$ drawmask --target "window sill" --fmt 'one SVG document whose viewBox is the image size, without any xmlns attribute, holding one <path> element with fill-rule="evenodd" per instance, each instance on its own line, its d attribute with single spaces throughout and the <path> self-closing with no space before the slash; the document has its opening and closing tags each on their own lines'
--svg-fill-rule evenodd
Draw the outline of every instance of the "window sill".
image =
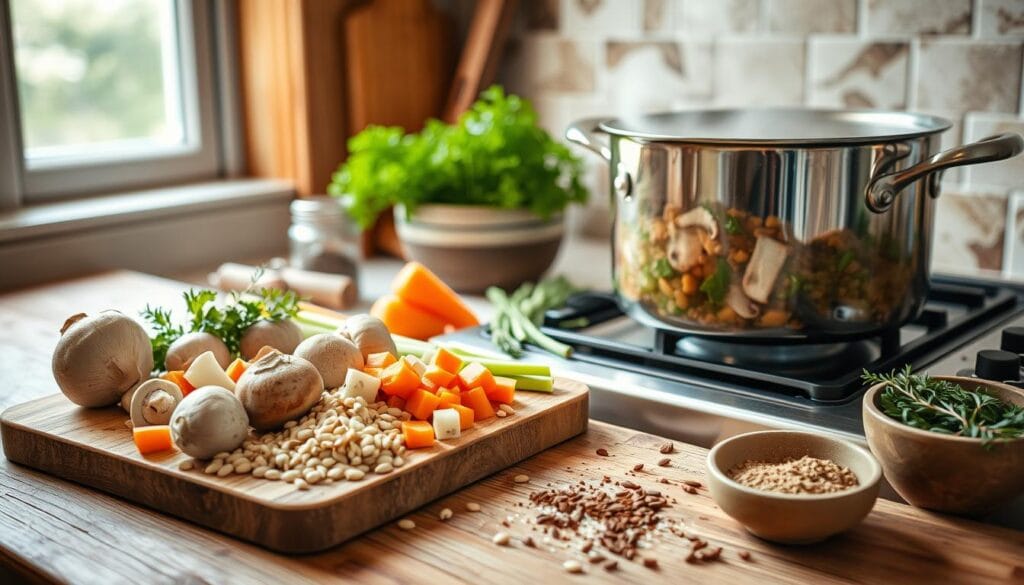
<svg viewBox="0 0 1024 585">
<path fill-rule="evenodd" d="M 287 249 L 288 206 L 295 194 L 291 183 L 273 180 L 243 179 L 212 182 L 30 206 L 0 214 L 0 289 L 19 287 L 111 269 L 130 269 L 159 274 L 193 269 L 233 259 L 283 255 Z"/>
</svg>

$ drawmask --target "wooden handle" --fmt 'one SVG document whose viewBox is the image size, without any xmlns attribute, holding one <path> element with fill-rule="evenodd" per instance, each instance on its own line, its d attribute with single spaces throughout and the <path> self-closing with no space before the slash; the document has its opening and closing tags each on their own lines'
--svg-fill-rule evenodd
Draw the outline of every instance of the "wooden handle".
<svg viewBox="0 0 1024 585">
<path fill-rule="evenodd" d="M 444 110 L 442 118 L 445 122 L 454 123 L 462 113 L 469 109 L 481 91 L 495 79 L 498 64 L 504 44 L 507 38 L 517 4 L 516 0 L 478 0 L 476 6 L 468 35 Z"/>
<path fill-rule="evenodd" d="M 347 309 L 358 303 L 358 290 L 356 281 L 348 276 L 285 267 L 278 270 L 269 270 L 255 283 L 255 288 L 272 288 L 295 291 L 298 295 L 318 305 L 335 309 Z M 257 267 L 234 263 L 224 263 L 209 278 L 211 285 L 226 291 L 241 291 L 250 287 Z"/>
</svg>

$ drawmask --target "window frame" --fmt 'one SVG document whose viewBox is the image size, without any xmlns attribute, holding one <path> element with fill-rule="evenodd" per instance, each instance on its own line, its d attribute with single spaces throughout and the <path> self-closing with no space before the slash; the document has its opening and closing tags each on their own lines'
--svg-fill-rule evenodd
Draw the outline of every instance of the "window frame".
<svg viewBox="0 0 1024 585">
<path fill-rule="evenodd" d="M 229 67 L 235 58 L 224 51 L 231 49 L 219 37 L 231 35 L 230 22 L 220 2 L 209 0 L 173 0 L 178 33 L 177 52 L 180 65 L 184 128 L 189 140 L 185 145 L 147 149 L 134 154 L 80 160 L 52 161 L 30 166 L 23 151 L 20 114 L 14 60 L 13 23 L 9 1 L 0 0 L 0 120 L 10 122 L 0 124 L 0 209 L 130 189 L 163 186 L 191 181 L 212 179 L 222 175 L 224 168 L 223 155 L 235 131 L 228 125 L 228 133 L 218 119 L 219 110 L 226 110 L 221 96 L 234 85 Z M 224 31 L 224 35 L 215 35 L 215 22 Z"/>
</svg>

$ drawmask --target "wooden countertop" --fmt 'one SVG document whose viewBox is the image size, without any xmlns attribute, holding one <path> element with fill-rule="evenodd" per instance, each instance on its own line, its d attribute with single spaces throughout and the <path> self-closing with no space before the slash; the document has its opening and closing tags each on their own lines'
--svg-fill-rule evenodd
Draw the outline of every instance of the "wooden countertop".
<svg viewBox="0 0 1024 585">
<path fill-rule="evenodd" d="M 389 524 L 327 553 L 296 557 L 282 556 L 88 489 L 0 460 L 0 557 L 7 570 L 43 582 L 264 582 L 268 583 L 359 582 L 555 582 L 570 578 L 560 563 L 580 553 L 544 543 L 525 521 L 536 515 L 527 498 L 531 491 L 582 480 L 629 479 L 677 499 L 665 513 L 724 551 L 722 562 L 686 564 L 686 541 L 664 536 L 650 555 L 659 558 L 658 570 L 621 560 L 614 575 L 584 562 L 587 581 L 738 583 L 769 582 L 1024 583 L 1024 533 L 942 516 L 881 500 L 863 524 L 849 533 L 810 547 L 777 547 L 754 538 L 716 508 L 704 488 L 692 495 L 684 492 L 679 480 L 703 480 L 704 449 L 677 443 L 671 467 L 656 467 L 661 438 L 592 421 L 589 432 L 429 505 L 412 515 L 418 527 L 408 532 Z M 55 392 L 48 362 L 60 323 L 72 312 L 117 307 L 129 313 L 147 302 L 177 307 L 182 284 L 137 274 L 121 272 L 0 296 L 0 330 L 5 331 L 0 366 L 4 386 L 0 408 Z M 512 534 L 512 546 L 500 547 L 490 541 L 499 529 Z M 516 538 L 530 534 L 542 544 L 537 550 L 524 547 Z M 437 513 L 446 506 L 456 512 L 449 522 L 440 522 Z M 514 484 L 515 474 L 529 474 L 530 483 Z M 483 506 L 479 514 L 465 511 L 469 501 Z M 645 462 L 645 470 L 633 475 L 632 466 Z M 0 581 L 8 582 L 13 574 L 0 570 Z M 739 558 L 740 550 L 752 553 L 750 562 Z M 610 451 L 607 458 L 595 454 L 600 446 Z M 500 525 L 510 515 L 510 528 Z M 672 485 L 657 483 L 664 476 Z"/>
</svg>

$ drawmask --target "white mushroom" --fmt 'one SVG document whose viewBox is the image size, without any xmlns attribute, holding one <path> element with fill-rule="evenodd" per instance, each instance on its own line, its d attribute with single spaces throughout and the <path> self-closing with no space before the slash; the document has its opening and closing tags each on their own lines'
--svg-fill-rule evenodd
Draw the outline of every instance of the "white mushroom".
<svg viewBox="0 0 1024 585">
<path fill-rule="evenodd" d="M 270 346 L 285 354 L 291 354 L 302 340 L 302 332 L 296 324 L 289 320 L 272 321 L 268 320 L 260 320 L 255 323 L 245 330 L 240 341 L 240 352 L 245 360 L 251 360 L 263 346 Z"/>
<path fill-rule="evenodd" d="M 735 284 L 731 284 L 725 299 L 726 304 L 731 308 L 741 317 L 745 319 L 749 319 L 756 318 L 760 313 L 759 307 L 750 300 L 744 293 L 740 286 Z"/>
<path fill-rule="evenodd" d="M 134 427 L 141 427 L 155 425 L 166 425 L 170 421 L 172 414 L 176 407 L 183 399 L 182 393 L 178 385 L 170 381 L 161 379 L 151 379 L 141 384 L 133 391 L 128 410 Z"/>
<path fill-rule="evenodd" d="M 750 298 L 761 303 L 767 303 L 776 280 L 786 260 L 787 252 L 787 246 L 770 237 L 761 236 L 757 238 L 756 244 L 742 279 L 743 292 Z"/>
<path fill-rule="evenodd" d="M 239 400 L 229 390 L 215 386 L 204 386 L 193 391 L 180 402 L 171 417 L 170 428 L 174 444 L 183 452 L 198 459 L 208 459 L 220 452 L 229 452 L 240 446 L 248 435 L 249 424 L 245 410 Z"/>
<path fill-rule="evenodd" d="M 389 331 L 383 321 L 373 316 L 364 314 L 352 316 L 346 319 L 342 327 L 336 332 L 347 337 L 358 347 L 364 358 L 372 353 L 388 352 L 397 356 L 397 349 Z"/>
<path fill-rule="evenodd" d="M 676 217 L 675 222 L 676 226 L 680 228 L 698 227 L 704 229 L 709 235 L 711 239 L 717 239 L 719 231 L 718 223 L 709 210 L 702 206 L 698 206 L 683 214 Z"/>
<path fill-rule="evenodd" d="M 700 262 L 703 248 L 699 232 L 697 228 L 673 228 L 670 232 L 670 238 L 667 253 L 669 263 L 677 272 L 685 272 Z"/>
<path fill-rule="evenodd" d="M 358 347 L 349 339 L 336 334 L 317 334 L 306 339 L 295 349 L 294 355 L 307 360 L 317 369 L 323 379 L 323 383 L 326 388 L 335 388 L 341 386 L 345 381 L 347 372 L 351 369 L 360 370 L 364 367 L 364 359 Z"/>
<path fill-rule="evenodd" d="M 207 351 L 211 351 L 222 369 L 227 368 L 231 360 L 231 355 L 229 349 L 221 339 L 211 333 L 203 332 L 193 332 L 181 336 L 169 346 L 164 365 L 166 371 L 187 370 L 195 358 Z"/>
<path fill-rule="evenodd" d="M 258 432 L 278 427 L 288 421 L 297 419 L 308 412 L 319 400 L 324 387 L 323 381 L 317 369 L 305 359 L 274 350 L 251 363 L 238 381 L 234 391 L 245 409 L 251 424 Z"/>
</svg>

